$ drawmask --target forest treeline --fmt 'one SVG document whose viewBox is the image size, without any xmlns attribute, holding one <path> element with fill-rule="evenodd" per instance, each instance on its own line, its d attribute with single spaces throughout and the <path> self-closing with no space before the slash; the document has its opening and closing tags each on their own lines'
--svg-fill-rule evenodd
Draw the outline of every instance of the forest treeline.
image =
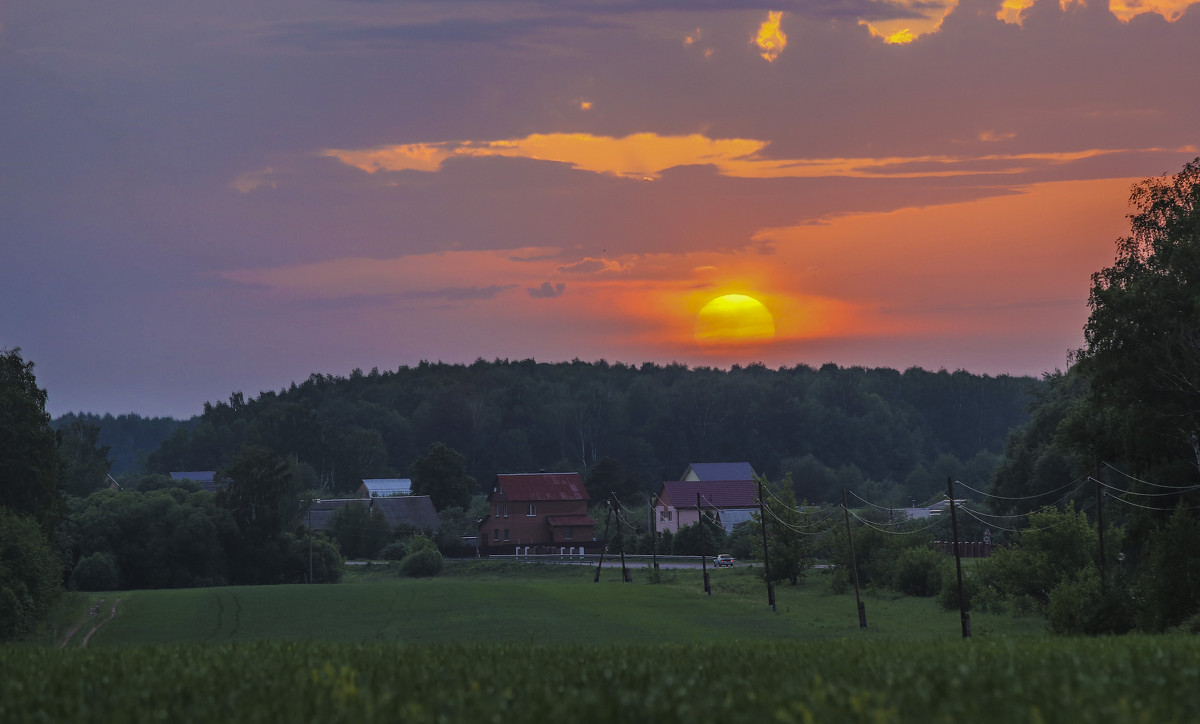
<svg viewBox="0 0 1200 724">
<path fill-rule="evenodd" d="M 1027 420 L 1029 405 L 1044 382 L 1026 377 L 976 375 L 962 372 L 801 365 L 773 370 L 757 363 L 725 370 L 681 365 L 481 360 L 469 365 L 424 362 L 392 371 L 355 371 L 346 377 L 315 374 L 285 390 L 264 392 L 251 400 L 236 392 L 228 401 L 205 405 L 202 416 L 177 429 L 145 459 L 147 472 L 222 469 L 245 445 L 259 445 L 299 462 L 308 486 L 341 494 L 356 488 L 363 478 L 407 476 L 412 463 L 438 441 L 463 454 L 468 473 L 486 487 L 495 473 L 533 470 L 579 471 L 596 487 L 593 497 L 615 491 L 629 494 L 654 491 L 663 480 L 676 479 L 693 461 L 749 461 L 759 473 L 778 479 L 791 472 L 799 500 L 834 500 L 845 486 L 894 505 L 939 495 L 948 474 L 985 483 L 998 463 L 1009 431 Z"/>
</svg>

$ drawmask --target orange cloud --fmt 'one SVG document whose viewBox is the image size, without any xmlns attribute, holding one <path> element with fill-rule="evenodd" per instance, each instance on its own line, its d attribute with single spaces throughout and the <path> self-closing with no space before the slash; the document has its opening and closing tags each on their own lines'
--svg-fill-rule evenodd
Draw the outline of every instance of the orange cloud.
<svg viewBox="0 0 1200 724">
<path fill-rule="evenodd" d="M 787 45 L 787 37 L 781 28 L 782 12 L 769 11 L 767 19 L 761 24 L 753 41 L 761 51 L 760 55 L 769 62 L 776 60 Z"/>
<path fill-rule="evenodd" d="M 506 140 L 408 144 L 358 150 L 327 149 L 319 153 L 369 173 L 381 171 L 439 171 L 445 159 L 456 158 L 509 157 L 563 163 L 580 170 L 634 179 L 655 180 L 667 169 L 688 165 L 712 165 L 724 176 L 743 178 L 810 178 L 833 177 L 876 178 L 923 178 L 1023 172 L 1035 165 L 1063 164 L 1127 151 L 1131 149 L 1088 149 L 1078 151 L 964 156 L 936 155 L 906 157 L 818 158 L 773 159 L 764 156 L 768 141 L 741 138 L 713 139 L 700 134 L 666 136 L 653 133 L 640 133 L 618 138 L 584 133 L 551 133 Z M 983 132 L 980 140 L 1000 140 L 1008 136 Z"/>
</svg>

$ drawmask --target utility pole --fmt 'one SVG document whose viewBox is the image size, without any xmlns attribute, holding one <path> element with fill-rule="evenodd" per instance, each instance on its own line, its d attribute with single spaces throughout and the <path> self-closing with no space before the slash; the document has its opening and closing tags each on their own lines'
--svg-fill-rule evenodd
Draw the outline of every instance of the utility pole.
<svg viewBox="0 0 1200 724">
<path fill-rule="evenodd" d="M 867 628 L 867 623 L 865 611 L 865 606 L 861 599 L 859 583 L 850 524 L 846 491 L 844 488 L 842 495 L 850 558 L 852 578 L 855 590 L 857 608 L 859 620 L 859 624 L 861 628 Z"/>
<path fill-rule="evenodd" d="M 657 559 L 657 544 L 656 511 L 653 503 L 654 497 L 652 494 L 648 499 L 648 506 L 650 514 L 650 523 L 652 550 L 652 563 L 654 574 L 653 578 L 654 582 L 658 583 L 658 577 L 659 565 Z"/>
<path fill-rule="evenodd" d="M 610 504 L 606 517 L 604 543 L 601 548 L 599 559 L 594 578 L 594 583 L 598 583 L 600 578 L 600 574 L 603 563 L 605 551 L 607 547 L 608 541 L 609 523 L 611 519 L 612 511 L 611 505 Z"/>
<path fill-rule="evenodd" d="M 763 484 L 760 478 L 758 484 L 760 516 L 761 529 L 763 540 L 765 578 L 767 587 L 768 598 L 768 602 L 773 612 L 777 612 L 775 594 L 773 584 L 770 573 L 769 558 L 768 539 L 766 527 L 766 522 L 765 509 L 763 497 Z"/>
<path fill-rule="evenodd" d="M 310 500 L 308 514 L 308 531 L 309 565 L 309 584 L 313 583 L 313 566 L 312 543 L 312 523 L 311 514 L 312 502 Z"/>
<path fill-rule="evenodd" d="M 1099 560 L 1100 566 L 1101 588 L 1102 592 L 1107 592 L 1106 575 L 1106 567 L 1104 537 L 1103 504 L 1104 492 L 1102 488 L 1102 483 L 1097 478 L 1093 478 L 1096 486 L 1097 506 L 1097 521 L 1099 541 Z M 1097 476 L 1100 474 L 1097 468 Z"/>
<path fill-rule="evenodd" d="M 948 477 L 948 491 L 950 506 L 953 542 L 956 566 L 959 605 L 963 638 L 971 638 L 971 630 L 969 614 L 963 593 L 962 574 L 960 550 L 956 519 L 956 507 L 952 477 Z"/>
<path fill-rule="evenodd" d="M 703 584 L 704 591 L 711 597 L 711 588 L 709 574 L 706 565 L 706 555 L 702 548 L 701 553 Z M 706 539 L 707 530 L 704 526 L 703 516 L 701 510 L 701 494 L 697 491 L 697 510 L 698 518 L 697 525 L 700 526 L 699 533 Z"/>
<path fill-rule="evenodd" d="M 610 493 L 609 505 L 611 509 L 615 510 L 618 526 L 618 546 L 621 558 L 622 578 L 623 582 L 632 582 L 632 578 L 626 566 L 625 555 L 623 541 L 624 533 L 623 533 L 621 513 L 618 500 Z M 615 500 L 618 503 L 614 506 L 613 504 Z M 628 525 L 628 520 L 623 523 Z"/>
</svg>

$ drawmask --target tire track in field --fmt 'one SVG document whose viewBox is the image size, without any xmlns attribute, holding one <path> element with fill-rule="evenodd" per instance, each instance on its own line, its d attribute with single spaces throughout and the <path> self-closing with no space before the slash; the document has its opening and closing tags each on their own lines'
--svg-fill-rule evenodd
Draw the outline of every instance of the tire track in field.
<svg viewBox="0 0 1200 724">
<path fill-rule="evenodd" d="M 220 633 L 221 628 L 223 623 L 224 607 L 221 600 L 221 596 L 219 592 L 214 592 L 213 597 L 217 606 L 217 612 L 216 621 L 212 633 L 207 637 L 210 639 L 216 639 Z"/>
<path fill-rule="evenodd" d="M 240 619 L 242 611 L 242 606 L 239 599 L 236 594 L 230 594 L 235 606 L 233 627 L 227 637 L 228 638 L 233 638 L 238 632 L 240 628 Z"/>
<path fill-rule="evenodd" d="M 106 623 L 112 620 L 116 616 L 120 602 L 120 597 L 114 600 L 108 617 L 99 621 L 87 634 L 82 640 L 80 644 L 80 648 L 86 647 L 91 637 Z"/>
</svg>

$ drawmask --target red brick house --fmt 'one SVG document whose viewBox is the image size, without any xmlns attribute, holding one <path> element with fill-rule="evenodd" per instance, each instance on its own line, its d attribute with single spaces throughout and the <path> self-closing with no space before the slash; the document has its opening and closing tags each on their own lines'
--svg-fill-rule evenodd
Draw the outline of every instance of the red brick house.
<svg viewBox="0 0 1200 724">
<path fill-rule="evenodd" d="M 499 474 L 489 496 L 489 514 L 479 522 L 478 539 L 481 554 L 519 554 L 575 552 L 593 545 L 595 522 L 588 514 L 589 497 L 580 475 L 571 473 Z"/>
</svg>

